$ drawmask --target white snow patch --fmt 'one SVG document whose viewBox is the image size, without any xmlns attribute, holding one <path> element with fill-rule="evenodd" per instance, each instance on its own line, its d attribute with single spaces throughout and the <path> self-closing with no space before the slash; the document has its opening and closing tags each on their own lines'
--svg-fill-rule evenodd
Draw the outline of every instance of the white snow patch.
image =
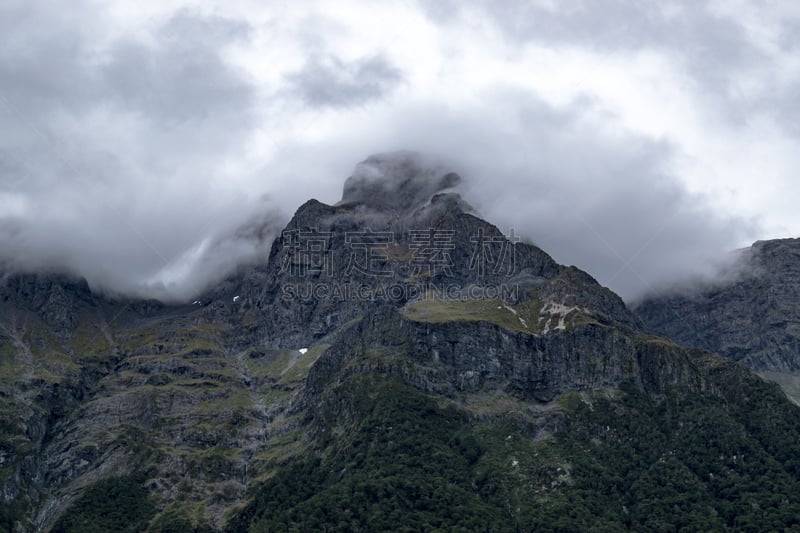
<svg viewBox="0 0 800 533">
<path fill-rule="evenodd" d="M 570 307 L 560 303 L 552 302 L 547 302 L 541 310 L 541 314 L 560 315 L 564 316 L 571 312 L 575 310 L 579 310 L 579 307 L 575 306 Z"/>
<path fill-rule="evenodd" d="M 198 305 L 202 303 L 198 300 L 196 300 L 192 302 L 192 305 Z"/>
<path fill-rule="evenodd" d="M 308 348 L 300 348 L 298 351 L 302 354 L 306 354 L 308 350 Z"/>
<path fill-rule="evenodd" d="M 552 302 L 547 302 L 540 311 L 540 315 L 558 315 L 558 323 L 552 330 L 565 330 L 566 326 L 565 319 L 568 314 L 574 311 L 582 311 L 588 314 L 588 311 L 582 310 L 577 306 L 570 307 L 560 303 Z M 546 334 L 550 329 L 551 316 L 545 325 L 544 333 Z"/>
<path fill-rule="evenodd" d="M 239 297 L 238 295 L 233 297 L 233 301 L 234 303 L 238 301 L 240 299 L 240 295 Z"/>
</svg>

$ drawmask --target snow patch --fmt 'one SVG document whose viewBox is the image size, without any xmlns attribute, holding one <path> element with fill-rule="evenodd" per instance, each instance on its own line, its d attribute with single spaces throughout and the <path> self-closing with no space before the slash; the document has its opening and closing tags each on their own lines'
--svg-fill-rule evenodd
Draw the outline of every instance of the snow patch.
<svg viewBox="0 0 800 533">
<path fill-rule="evenodd" d="M 297 351 L 300 352 L 302 354 L 306 354 L 308 350 L 308 348 L 301 348 Z"/>
<path fill-rule="evenodd" d="M 571 312 L 576 310 L 580 310 L 580 308 L 576 306 L 571 307 L 560 303 L 552 302 L 547 302 L 541 310 L 540 314 L 560 315 L 564 316 Z"/>
<path fill-rule="evenodd" d="M 550 329 L 551 319 L 553 315 L 558 316 L 558 324 L 551 329 L 555 330 L 566 330 L 566 325 L 565 320 L 568 314 L 574 311 L 581 311 L 588 314 L 588 311 L 582 309 L 577 306 L 570 307 L 560 303 L 554 302 L 547 302 L 542 308 L 540 312 L 540 316 L 545 315 L 552 315 L 548 319 L 543 333 L 547 333 Z"/>
<path fill-rule="evenodd" d="M 234 303 L 238 301 L 240 299 L 240 295 L 239 297 L 238 295 L 233 297 L 233 301 Z"/>
</svg>

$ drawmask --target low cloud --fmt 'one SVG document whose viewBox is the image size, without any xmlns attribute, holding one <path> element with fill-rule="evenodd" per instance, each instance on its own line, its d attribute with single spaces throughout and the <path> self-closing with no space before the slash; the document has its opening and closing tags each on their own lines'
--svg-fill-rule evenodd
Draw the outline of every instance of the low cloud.
<svg viewBox="0 0 800 533">
<path fill-rule="evenodd" d="M 459 191 L 479 213 L 507 233 L 511 231 L 539 246 L 563 263 L 577 265 L 629 300 L 692 279 L 709 278 L 727 263 L 730 252 L 758 233 L 758 222 L 733 216 L 720 216 L 706 198 L 690 194 L 669 169 L 673 149 L 669 144 L 639 136 L 605 123 L 607 116 L 587 102 L 577 102 L 570 108 L 558 110 L 527 94 L 509 90 L 488 92 L 480 99 L 485 105 L 449 112 L 435 102 L 402 107 L 383 117 L 380 124 L 340 138 L 325 146 L 316 145 L 316 155 L 332 167 L 343 164 L 338 154 L 349 154 L 355 146 L 380 151 L 388 147 L 404 147 L 436 157 L 438 164 L 458 173 L 465 180 Z"/>
<path fill-rule="evenodd" d="M 351 62 L 346 62 L 332 55 L 312 56 L 300 70 L 287 76 L 288 85 L 287 89 L 295 93 L 307 104 L 314 107 L 346 107 L 360 105 L 382 98 L 400 84 L 403 80 L 401 72 L 386 59 L 380 55 L 362 58 Z"/>
<path fill-rule="evenodd" d="M 463 178 L 462 194 L 485 218 L 538 244 L 561 262 L 580 266 L 630 301 L 662 288 L 713 275 L 734 250 L 757 238 L 769 238 L 764 225 L 796 231 L 797 103 L 791 97 L 800 79 L 792 18 L 779 9 L 743 3 L 741 16 L 721 4 L 675 1 L 663 4 L 569 2 L 477 3 L 437 2 L 288 4 L 280 8 L 257 2 L 175 1 L 176 8 L 112 4 L 101 10 L 95 3 L 9 0 L 0 7 L 0 255 L 3 268 L 61 268 L 87 277 L 93 287 L 113 292 L 181 301 L 247 263 L 265 260 L 271 239 L 294 209 L 310 197 L 335 204 L 356 163 L 375 153 L 409 149 L 431 156 Z M 387 24 L 399 27 L 396 34 L 384 31 Z"/>
<path fill-rule="evenodd" d="M 106 43 L 61 20 L 63 7 L 34 2 L 4 6 L 4 39 L 13 45 L 0 50 L 0 113 L 3 119 L 0 129 L 0 260 L 7 269 L 63 269 L 87 277 L 95 288 L 112 292 L 175 299 L 185 298 L 244 262 L 265 253 L 275 207 L 264 199 L 265 188 L 247 191 L 230 186 L 227 160 L 237 156 L 256 126 L 255 87 L 222 56 L 225 47 L 248 36 L 246 23 L 182 10 L 163 20 L 150 21 L 138 33 L 122 35 Z M 104 25 L 104 15 L 77 1 L 70 16 L 80 16 L 88 28 Z M 259 231 L 243 231 L 256 225 Z"/>
</svg>

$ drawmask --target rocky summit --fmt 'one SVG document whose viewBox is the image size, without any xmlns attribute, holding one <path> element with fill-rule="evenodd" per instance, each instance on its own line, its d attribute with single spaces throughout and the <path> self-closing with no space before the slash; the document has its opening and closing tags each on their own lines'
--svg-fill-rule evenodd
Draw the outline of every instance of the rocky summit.
<svg viewBox="0 0 800 533">
<path fill-rule="evenodd" d="M 544 251 L 480 218 L 454 191 L 461 178 L 415 153 L 374 155 L 357 166 L 336 206 L 310 200 L 299 208 L 260 265 L 243 270 L 184 305 L 120 299 L 94 293 L 83 280 L 54 273 L 7 273 L 0 284 L 0 488 L 0 531 L 566 531 L 789 530 L 800 527 L 800 410 L 776 387 L 738 363 L 692 345 L 719 351 L 718 344 L 672 342 L 647 330 L 651 315 L 631 312 L 619 297 L 577 268 L 558 264 Z M 756 342 L 744 345 L 747 357 L 759 358 Z"/>
</svg>

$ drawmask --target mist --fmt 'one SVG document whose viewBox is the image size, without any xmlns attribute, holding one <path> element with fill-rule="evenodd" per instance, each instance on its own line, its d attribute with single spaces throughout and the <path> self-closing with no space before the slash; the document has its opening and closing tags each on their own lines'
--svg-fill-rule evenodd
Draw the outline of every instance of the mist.
<svg viewBox="0 0 800 533">
<path fill-rule="evenodd" d="M 463 181 L 456 189 L 484 218 L 498 226 L 507 235 L 512 233 L 544 249 L 560 262 L 582 268 L 629 301 L 689 283 L 713 279 L 736 258 L 732 251 L 755 239 L 760 229 L 757 221 L 743 217 L 718 214 L 705 196 L 690 193 L 669 170 L 673 149 L 669 145 L 618 132 L 613 135 L 598 135 L 602 113 L 592 119 L 582 102 L 579 109 L 554 110 L 541 101 L 526 95 L 501 93 L 484 95 L 489 107 L 443 114 L 434 103 L 398 109 L 382 120 L 393 125 L 393 130 L 370 129 L 315 149 L 334 168 L 347 165 L 343 159 L 365 158 L 352 152 L 368 147 L 371 153 L 386 151 L 385 147 L 408 149 L 428 155 L 432 166 L 458 173 Z M 311 162 L 303 175 L 323 174 L 326 163 Z M 321 190 L 333 189 L 344 180 L 329 178 Z M 333 204 L 337 199 L 332 193 L 322 200 Z"/>
<path fill-rule="evenodd" d="M 712 278 L 731 261 L 732 251 L 759 239 L 797 235 L 800 223 L 794 200 L 800 192 L 794 173 L 799 163 L 794 93 L 800 74 L 791 62 L 799 43 L 787 37 L 800 17 L 781 6 L 728 10 L 718 4 L 671 2 L 664 7 L 613 5 L 613 13 L 580 3 L 568 9 L 534 4 L 514 12 L 492 3 L 457 4 L 421 2 L 272 5 L 179 0 L 159 5 L 75 2 L 66 15 L 54 1 L 4 2 L 0 9 L 0 260 L 3 270 L 63 270 L 86 278 L 95 291 L 184 302 L 243 266 L 266 261 L 271 243 L 297 207 L 311 197 L 334 204 L 356 165 L 374 153 L 413 149 L 463 177 L 457 191 L 487 220 L 540 246 L 560 262 L 579 266 L 632 303 L 647 294 Z M 646 30 L 618 33 L 615 20 Z"/>
</svg>

